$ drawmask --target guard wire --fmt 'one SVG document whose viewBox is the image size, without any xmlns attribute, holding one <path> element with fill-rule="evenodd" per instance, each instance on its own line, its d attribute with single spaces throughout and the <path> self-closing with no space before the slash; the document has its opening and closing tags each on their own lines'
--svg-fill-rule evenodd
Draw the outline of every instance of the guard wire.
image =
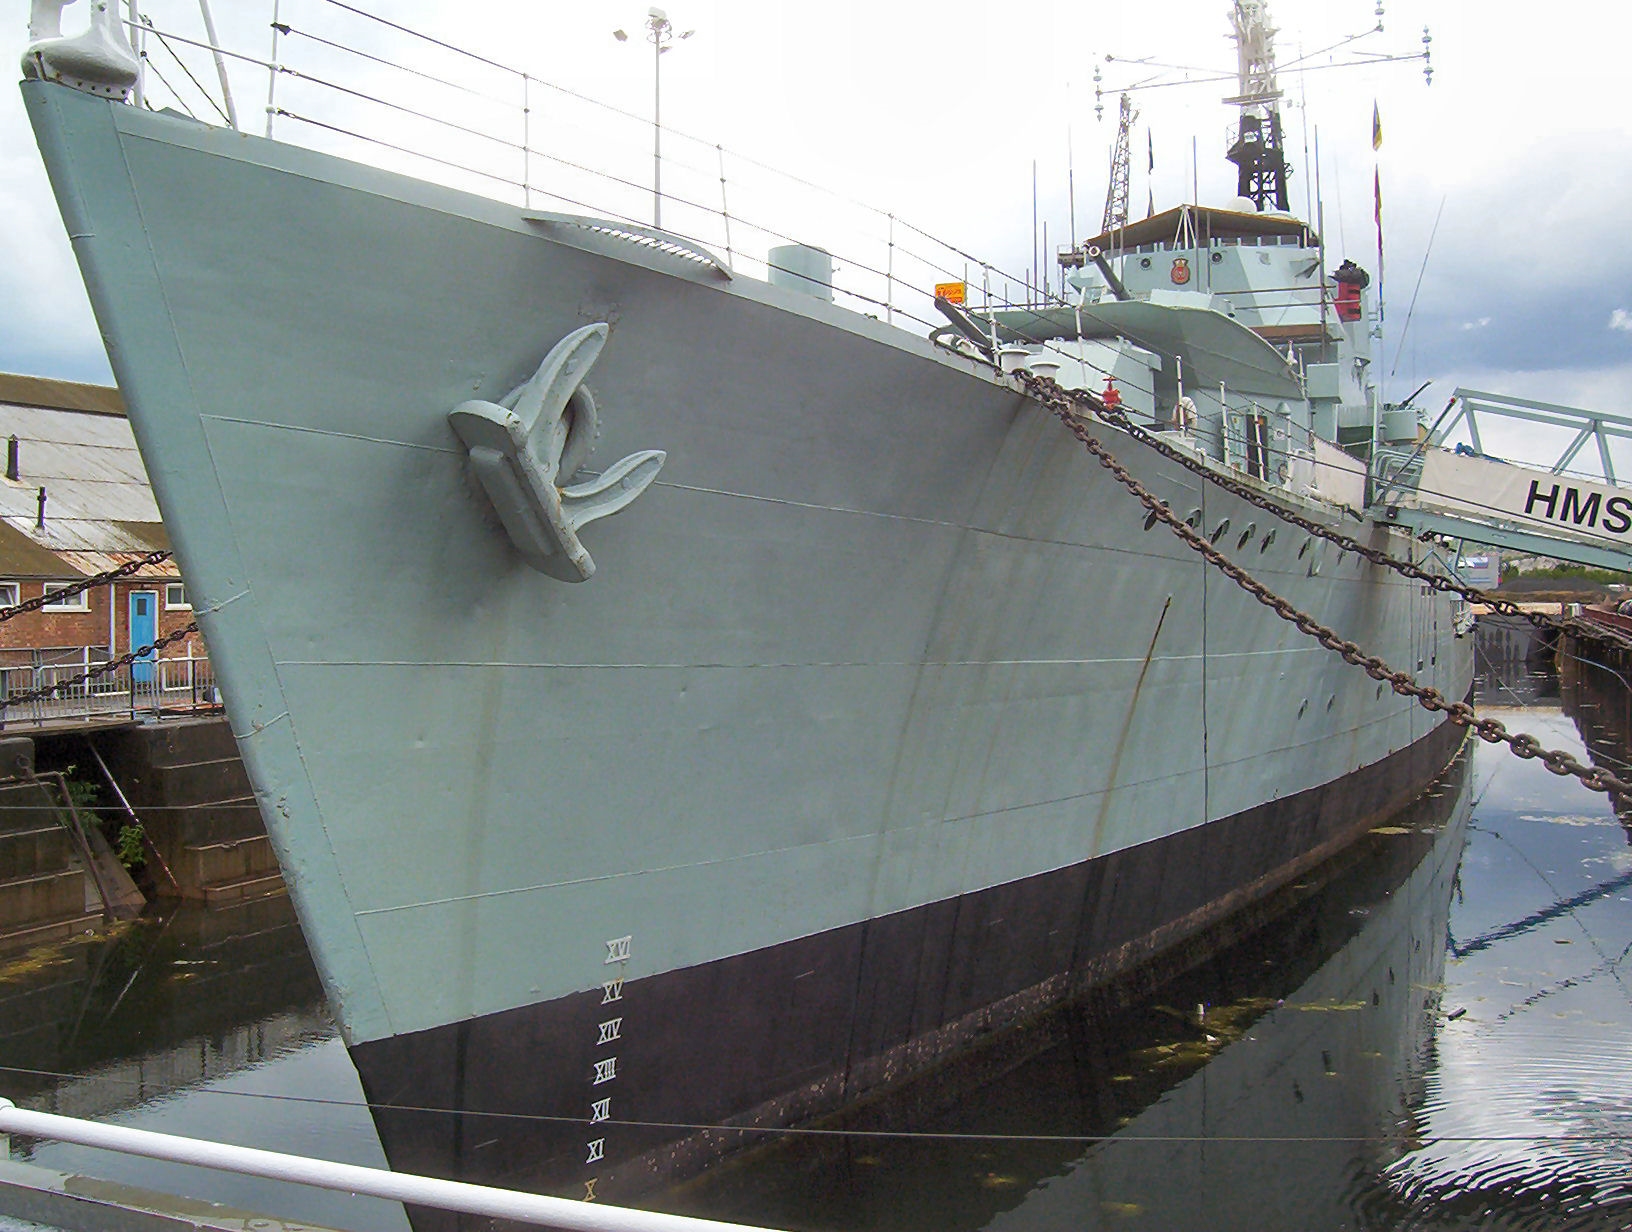
<svg viewBox="0 0 1632 1232">
<path fill-rule="evenodd" d="M 165 35 L 147 22 L 147 29 L 158 41 L 220 118 L 230 126 L 230 120 L 225 111 L 215 100 L 208 90 L 203 86 L 170 44 Z M 180 97 L 167 80 L 165 84 L 180 103 Z M 147 61 L 151 66 L 151 56 Z"/>
<path fill-rule="evenodd" d="M 727 155 L 736 160 L 798 185 L 848 203 L 879 218 L 893 218 L 896 224 L 955 254 L 964 260 L 1019 283 L 1021 279 L 914 224 L 877 206 L 864 202 L 763 162 L 677 128 L 665 126 L 664 133 Z M 413 29 L 341 0 L 323 0 L 328 4 L 458 55 L 643 125 L 652 123 L 649 118 L 520 71 L 510 66 Z M 514 104 L 388 60 L 291 27 L 291 32 L 315 39 L 337 49 L 363 56 L 379 64 L 422 76 L 507 106 Z M 762 232 L 795 242 L 771 229 L 761 227 Z M 956 271 L 931 265 L 943 273 L 956 277 Z M 712 171 L 690 167 L 698 175 L 713 175 Z M 733 215 L 733 219 L 751 226 L 757 225 Z M 714 207 L 696 206 L 713 213 Z M 883 278 L 884 271 L 870 270 Z"/>
<path fill-rule="evenodd" d="M 1127 1134 L 1123 1132 L 1096 1134 L 1036 1134 L 819 1128 L 808 1126 L 735 1125 L 730 1123 L 605 1119 L 596 1121 L 592 1117 L 461 1109 L 421 1105 L 384 1103 L 201 1087 L 187 1093 L 379 1112 L 407 1113 L 512 1122 L 607 1126 L 786 1137 L 940 1141 L 1057 1143 L 1090 1145 L 1112 1142 L 1146 1142 L 1158 1144 L 1259 1143 L 1317 1143 L 1396 1144 L 1406 1138 L 1415 1143 L 1519 1143 L 1573 1141 L 1590 1143 L 1632 1141 L 1632 1131 L 1570 1134 L 1544 1133 L 1509 1135 L 1420 1135 L 1420 1131 L 1371 1134 L 1288 1135 Z M 80 1081 L 85 1075 L 39 1069 L 0 1065 L 0 1073 Z M 151 1088 L 151 1079 L 119 1078 L 112 1075 L 96 1075 L 99 1081 L 121 1082 L 133 1087 Z"/>
</svg>

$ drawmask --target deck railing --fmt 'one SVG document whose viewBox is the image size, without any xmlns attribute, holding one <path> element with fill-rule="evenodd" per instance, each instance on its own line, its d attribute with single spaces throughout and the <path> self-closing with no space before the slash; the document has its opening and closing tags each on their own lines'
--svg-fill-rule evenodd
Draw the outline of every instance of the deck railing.
<svg viewBox="0 0 1632 1232">
<path fill-rule="evenodd" d="M 76 679 L 107 660 L 99 654 L 71 662 L 49 661 L 37 653 L 31 663 L 0 664 L 0 728 L 98 718 L 125 717 L 136 718 L 149 714 L 214 709 L 221 704 L 208 657 L 194 654 L 125 664 L 111 672 L 86 681 Z M 39 697 L 40 690 L 55 687 L 54 693 Z M 12 699 L 33 696 L 14 703 Z"/>
<path fill-rule="evenodd" d="M 127 27 L 143 67 L 137 105 L 183 109 L 204 122 L 229 125 L 539 210 L 567 212 L 650 228 L 660 199 L 662 231 L 709 250 L 738 272 L 769 278 L 775 248 L 792 242 L 820 248 L 834 257 L 834 299 L 847 307 L 920 332 L 947 325 L 933 306 L 935 284 L 962 281 L 981 308 L 1060 301 L 1058 279 L 1049 273 L 1053 294 L 1038 291 L 1039 274 L 1005 270 L 899 216 L 668 124 L 661 125 L 661 191 L 654 184 L 654 118 L 598 100 L 343 0 L 275 0 L 252 25 L 246 5 L 224 13 L 219 40 L 200 18 L 200 7 L 167 0 L 126 0 Z M 547 36 L 527 18 L 505 47 Z M 264 125 L 247 105 L 265 91 Z"/>
</svg>

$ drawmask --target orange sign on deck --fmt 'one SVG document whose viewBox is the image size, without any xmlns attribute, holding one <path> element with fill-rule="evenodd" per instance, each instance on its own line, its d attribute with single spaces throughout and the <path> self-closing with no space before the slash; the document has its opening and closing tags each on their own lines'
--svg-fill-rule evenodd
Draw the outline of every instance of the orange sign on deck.
<svg viewBox="0 0 1632 1232">
<path fill-rule="evenodd" d="M 935 283 L 935 297 L 946 301 L 954 305 L 963 306 L 966 301 L 966 283 L 960 282 Z"/>
</svg>

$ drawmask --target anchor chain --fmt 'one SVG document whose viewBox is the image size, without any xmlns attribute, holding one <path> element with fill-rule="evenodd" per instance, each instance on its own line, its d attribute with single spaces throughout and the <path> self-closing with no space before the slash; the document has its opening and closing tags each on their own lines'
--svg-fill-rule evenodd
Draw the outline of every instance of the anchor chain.
<svg viewBox="0 0 1632 1232">
<path fill-rule="evenodd" d="M 96 679 L 181 640 L 198 629 L 196 622 L 190 622 L 187 626 L 155 640 L 151 645 L 144 646 L 67 679 L 23 693 L 0 698 L 0 715 L 12 707 L 57 696 L 62 690 Z M 47 603 L 60 602 L 84 592 L 131 576 L 144 567 L 165 562 L 172 554 L 167 550 L 157 550 L 112 569 L 95 574 L 63 588 L 47 591 L 34 598 L 0 610 L 0 624 L 20 615 L 43 608 Z"/>
<path fill-rule="evenodd" d="M 64 690 L 111 673 L 122 667 L 181 640 L 199 629 L 195 621 L 158 639 L 151 644 L 139 648 L 70 678 L 26 692 L 0 698 L 0 717 L 12 707 L 54 697 Z"/>
<path fill-rule="evenodd" d="M 48 603 L 60 602 L 86 591 L 130 576 L 145 566 L 161 563 L 170 558 L 171 552 L 167 550 L 158 550 L 110 570 L 87 577 L 78 582 L 57 590 L 48 591 L 37 597 L 0 610 L 0 622 L 7 621 L 19 615 L 40 609 Z"/>
<path fill-rule="evenodd" d="M 1360 647 L 1278 595 L 1218 550 L 1209 540 L 1173 513 L 1169 506 L 1136 479 L 1091 432 L 1089 422 L 1078 410 L 1078 391 L 1067 391 L 1050 379 L 1023 372 L 1014 374 L 1032 398 L 1053 412 L 1100 463 L 1147 508 L 1153 520 L 1161 522 L 1190 547 L 1264 606 L 1351 664 L 1363 668 L 1372 679 L 1388 683 L 1396 694 L 1414 698 L 1429 712 L 1443 712 L 1449 721 L 1474 731 L 1484 742 L 1506 744 L 1521 760 L 1541 759 L 1545 767 L 1557 776 L 1573 776 L 1590 789 L 1610 795 L 1617 805 L 1632 802 L 1632 784 L 1599 767 L 1586 765 L 1564 750 L 1545 750 L 1534 735 L 1509 732 L 1499 720 L 1479 717 L 1469 703 L 1450 700 L 1433 687 L 1418 684 L 1410 674 L 1394 668 L 1379 656 L 1366 654 Z M 1098 399 L 1080 399 L 1093 408 Z"/>
<path fill-rule="evenodd" d="M 1164 441 L 1140 425 L 1119 408 L 1106 406 L 1094 393 L 1084 390 L 1066 390 L 1060 387 L 1061 394 L 1087 406 L 1092 413 L 1199 476 L 1313 536 L 1332 542 L 1346 552 L 1353 552 L 1377 566 L 1388 568 L 1441 592 L 1455 594 L 1504 616 L 1520 618 L 1541 630 L 1564 632 L 1593 643 L 1621 647 L 1623 643 L 1598 631 L 1582 621 L 1524 610 L 1512 601 L 1423 568 L 1409 560 L 1401 560 L 1295 512 L 1235 478 L 1224 475 Z M 1028 373 L 1017 373 L 1023 384 L 1029 385 L 1039 379 Z"/>
</svg>

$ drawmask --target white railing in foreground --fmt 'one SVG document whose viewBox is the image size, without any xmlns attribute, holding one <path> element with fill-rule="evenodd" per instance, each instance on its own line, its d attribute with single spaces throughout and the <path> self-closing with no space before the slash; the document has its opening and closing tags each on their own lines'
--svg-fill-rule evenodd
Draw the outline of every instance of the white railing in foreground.
<svg viewBox="0 0 1632 1232">
<path fill-rule="evenodd" d="M 585 1232 L 767 1232 L 743 1225 L 544 1196 L 413 1175 L 80 1120 L 76 1118 L 21 1109 L 0 1098 L 0 1133 L 17 1133 L 157 1159 L 458 1212 L 529 1222 L 541 1226 Z"/>
</svg>

